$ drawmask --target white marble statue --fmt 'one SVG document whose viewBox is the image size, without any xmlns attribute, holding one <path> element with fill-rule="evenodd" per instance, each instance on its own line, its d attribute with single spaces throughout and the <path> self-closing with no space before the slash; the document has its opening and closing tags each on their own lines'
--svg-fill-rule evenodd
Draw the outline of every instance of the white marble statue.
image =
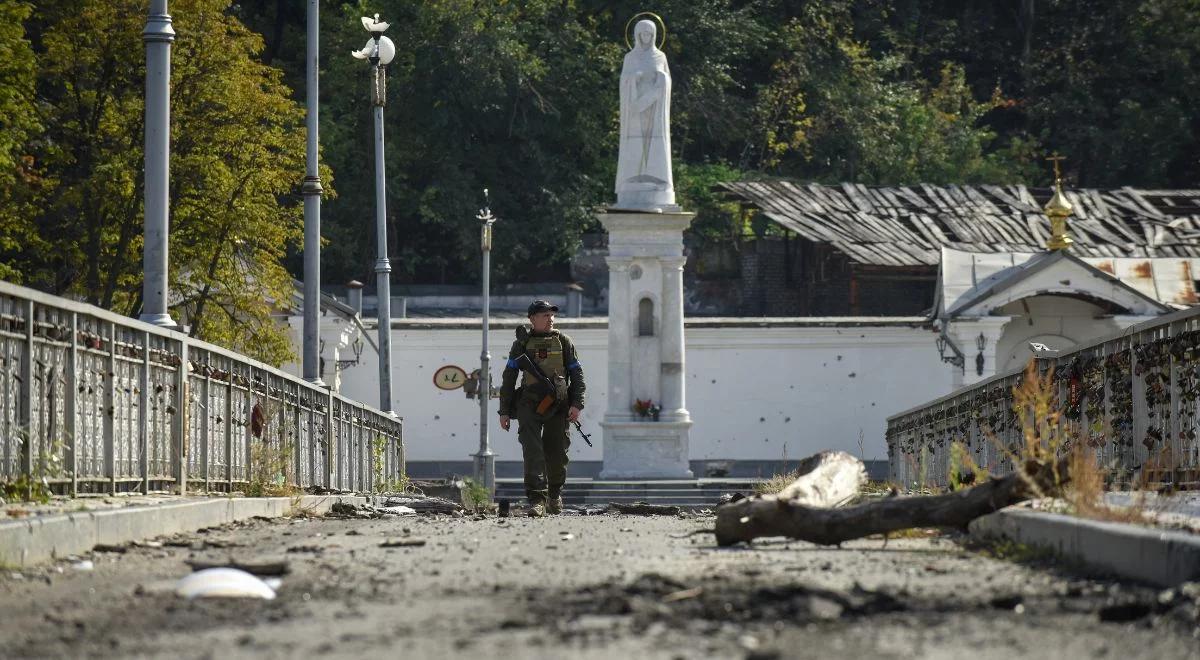
<svg viewBox="0 0 1200 660">
<path fill-rule="evenodd" d="M 652 211 L 676 210 L 671 163 L 670 129 L 669 125 L 671 80 L 666 56 L 656 45 L 656 24 L 649 20 L 641 20 L 634 26 L 634 48 L 625 56 L 620 81 L 620 135 L 619 156 L 615 187 L 617 198 L 616 208 Z"/>
</svg>

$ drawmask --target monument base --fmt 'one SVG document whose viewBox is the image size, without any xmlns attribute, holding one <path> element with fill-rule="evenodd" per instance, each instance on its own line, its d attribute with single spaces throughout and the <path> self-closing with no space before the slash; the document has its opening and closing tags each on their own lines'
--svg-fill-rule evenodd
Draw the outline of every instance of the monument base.
<svg viewBox="0 0 1200 660">
<path fill-rule="evenodd" d="M 603 429 L 603 468 L 599 475 L 599 479 L 693 479 L 694 475 L 689 466 L 689 434 L 692 423 L 685 412 L 678 421 L 630 421 L 607 419 L 600 424 Z"/>
<path fill-rule="evenodd" d="M 618 200 L 614 208 L 620 210 L 648 212 L 678 212 L 682 210 L 676 203 L 674 190 L 664 184 L 660 185 L 646 184 L 627 184 L 618 193 Z"/>
</svg>

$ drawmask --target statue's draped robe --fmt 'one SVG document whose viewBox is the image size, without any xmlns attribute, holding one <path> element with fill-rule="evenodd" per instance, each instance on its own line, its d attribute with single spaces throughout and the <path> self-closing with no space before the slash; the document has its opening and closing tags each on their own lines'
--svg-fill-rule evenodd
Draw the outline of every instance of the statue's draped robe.
<svg viewBox="0 0 1200 660">
<path fill-rule="evenodd" d="M 618 198 L 618 206 L 651 207 L 675 204 L 674 196 L 669 128 L 671 78 L 665 54 L 653 46 L 644 48 L 639 45 L 626 54 L 620 80 L 620 124 L 621 134 L 615 190 Z"/>
</svg>

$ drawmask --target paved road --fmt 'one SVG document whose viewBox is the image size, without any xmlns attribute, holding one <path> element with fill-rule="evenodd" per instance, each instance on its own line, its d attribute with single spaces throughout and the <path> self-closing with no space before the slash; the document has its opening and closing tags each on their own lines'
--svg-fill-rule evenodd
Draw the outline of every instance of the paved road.
<svg viewBox="0 0 1200 660">
<path fill-rule="evenodd" d="M 0 571 L 0 657 L 292 658 L 296 657 L 517 658 L 813 658 L 914 657 L 983 660 L 991 658 L 1200 658 L 1199 597 L 1058 573 L 1044 565 L 993 559 L 943 538 L 862 540 L 839 549 L 776 541 L 739 549 L 715 549 L 709 536 L 676 537 L 711 524 L 713 520 L 604 516 L 527 519 L 392 518 L 376 520 L 314 519 L 258 520 L 187 536 L 190 547 L 130 548 L 124 553 L 95 553 L 93 571 L 75 571 L 67 561 L 20 575 Z M 292 568 L 274 601 L 182 600 L 169 591 L 190 557 L 220 559 L 231 555 L 238 559 L 287 558 Z M 381 548 L 382 541 L 403 536 L 426 539 L 422 547 Z"/>
</svg>

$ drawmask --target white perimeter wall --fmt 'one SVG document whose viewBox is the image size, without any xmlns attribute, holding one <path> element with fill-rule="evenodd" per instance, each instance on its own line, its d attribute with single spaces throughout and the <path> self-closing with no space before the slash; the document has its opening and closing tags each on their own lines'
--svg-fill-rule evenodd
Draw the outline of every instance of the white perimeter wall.
<svg viewBox="0 0 1200 660">
<path fill-rule="evenodd" d="M 687 404 L 693 419 L 690 459 L 796 459 L 823 449 L 842 449 L 858 455 L 861 432 L 865 458 L 885 459 L 886 417 L 950 392 L 952 372 L 939 361 L 931 331 L 889 319 L 878 325 L 806 326 L 755 319 L 706 320 L 691 320 L 686 331 Z M 460 391 L 440 391 L 433 386 L 432 375 L 442 365 L 454 364 L 470 371 L 479 365 L 480 330 L 465 327 L 466 321 L 437 320 L 426 323 L 397 322 L 392 334 L 394 409 L 403 416 L 408 460 L 467 460 L 478 447 L 479 402 L 466 399 Z M 602 419 L 607 406 L 607 332 L 604 319 L 570 319 L 559 325 L 576 343 L 587 378 L 588 394 L 582 421 L 596 446 L 590 449 L 579 439 L 572 440 L 573 460 L 601 460 Z M 342 372 L 341 393 L 374 405 L 378 403 L 377 356 L 368 346 L 361 364 Z M 498 426 L 497 401 L 492 399 L 489 417 L 493 448 L 499 460 L 520 460 L 520 450 L 515 431 L 506 433 Z M 493 372 L 497 387 L 515 332 L 509 327 L 490 332 Z"/>
</svg>

